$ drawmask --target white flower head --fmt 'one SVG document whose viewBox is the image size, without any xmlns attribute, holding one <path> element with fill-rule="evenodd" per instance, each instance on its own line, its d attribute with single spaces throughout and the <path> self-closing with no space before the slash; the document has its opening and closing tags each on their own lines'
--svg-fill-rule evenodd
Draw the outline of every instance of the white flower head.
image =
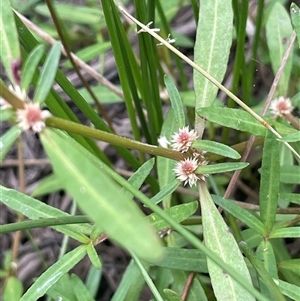
<svg viewBox="0 0 300 301">
<path fill-rule="evenodd" d="M 271 103 L 270 108 L 274 116 L 281 116 L 289 114 L 292 112 L 293 108 L 292 104 L 289 98 L 285 98 L 281 96 L 277 99 L 274 99 Z"/>
<path fill-rule="evenodd" d="M 29 104 L 24 104 L 24 109 L 17 110 L 16 115 L 17 113 L 17 120 L 19 125 L 23 131 L 29 130 L 30 128 L 33 132 L 37 133 L 41 132 L 44 128 L 45 126 L 44 119 L 51 116 L 50 112 L 45 110 L 42 111 L 38 103 L 27 103 Z"/>
<path fill-rule="evenodd" d="M 180 129 L 172 135 L 172 141 L 171 139 L 173 149 L 182 152 L 187 152 L 188 150 L 191 146 L 194 140 L 196 140 L 198 137 L 196 131 L 194 130 L 189 131 L 189 127 L 188 126 Z"/>
<path fill-rule="evenodd" d="M 168 146 L 170 143 L 166 137 L 164 136 L 160 136 L 158 139 L 158 143 L 161 147 L 166 148 L 168 148 Z"/>
<path fill-rule="evenodd" d="M 175 172 L 176 176 L 180 181 L 184 182 L 185 186 L 188 182 L 190 186 L 196 185 L 197 181 L 198 179 L 199 181 L 199 177 L 194 173 L 197 168 L 199 164 L 197 158 L 187 158 L 185 159 L 177 162 L 175 168 L 172 170 Z"/>
</svg>

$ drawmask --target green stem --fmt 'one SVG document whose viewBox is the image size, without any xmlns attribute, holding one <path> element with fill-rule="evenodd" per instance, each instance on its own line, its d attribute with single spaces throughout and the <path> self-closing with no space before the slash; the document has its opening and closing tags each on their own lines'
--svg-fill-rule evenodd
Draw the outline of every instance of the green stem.
<svg viewBox="0 0 300 301">
<path fill-rule="evenodd" d="M 11 91 L 6 87 L 2 80 L 0 80 L 0 97 L 1 97 L 14 107 L 16 109 L 24 109 L 24 102 L 21 100 Z"/>
<path fill-rule="evenodd" d="M 0 226 L 0 232 L 1 234 L 5 234 L 13 232 L 25 230 L 37 228 L 42 228 L 55 226 L 71 224 L 87 223 L 91 222 L 88 216 L 83 215 L 81 216 L 67 216 L 56 218 L 46 218 L 35 220 L 24 221 L 20 222 L 7 224 L 3 225 Z"/>
<path fill-rule="evenodd" d="M 123 137 L 86 126 L 66 120 L 54 117 L 50 117 L 46 119 L 46 125 L 52 127 L 81 135 L 87 137 L 107 142 L 113 145 L 120 146 L 156 156 L 160 156 L 168 158 L 175 160 L 182 160 L 186 157 L 180 152 L 165 148 L 147 144 L 124 137 Z"/>
</svg>

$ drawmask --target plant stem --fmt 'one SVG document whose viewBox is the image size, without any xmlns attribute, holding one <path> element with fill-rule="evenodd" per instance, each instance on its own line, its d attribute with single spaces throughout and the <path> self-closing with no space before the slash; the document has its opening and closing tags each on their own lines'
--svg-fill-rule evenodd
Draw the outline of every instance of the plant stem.
<svg viewBox="0 0 300 301">
<path fill-rule="evenodd" d="M 186 157 L 182 153 L 173 150 L 144 143 L 137 141 L 124 137 L 119 136 L 106 132 L 86 126 L 70 121 L 54 117 L 50 117 L 45 120 L 47 126 L 53 127 L 59 129 L 91 138 L 107 142 L 113 145 L 120 146 L 156 156 L 160 156 L 168 158 L 175 160 L 182 160 Z"/>
</svg>

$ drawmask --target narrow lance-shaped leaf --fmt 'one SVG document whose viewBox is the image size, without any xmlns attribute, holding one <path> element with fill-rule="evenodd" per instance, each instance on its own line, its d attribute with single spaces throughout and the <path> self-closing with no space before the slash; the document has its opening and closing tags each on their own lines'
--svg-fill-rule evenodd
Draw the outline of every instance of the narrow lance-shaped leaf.
<svg viewBox="0 0 300 301">
<path fill-rule="evenodd" d="M 74 293 L 76 297 L 76 300 L 92 301 L 96 301 L 95 300 L 91 294 L 90 292 L 82 281 L 76 274 L 72 274 L 71 276 L 71 280 Z M 63 298 L 62 300 L 64 300 Z"/>
<path fill-rule="evenodd" d="M 272 67 L 274 74 L 276 74 L 280 66 L 282 59 L 287 48 L 293 31 L 290 18 L 284 6 L 280 3 L 276 2 L 273 6 L 268 17 L 266 24 L 266 35 Z M 291 72 L 292 66 L 292 52 L 291 52 L 286 63 L 279 81 L 278 86 L 279 95 L 287 95 L 290 83 L 289 80 Z"/>
<path fill-rule="evenodd" d="M 216 173 L 227 172 L 242 169 L 248 166 L 249 164 L 250 163 L 242 162 L 229 162 L 227 163 L 220 163 L 216 164 L 199 166 L 196 170 L 195 172 L 201 174 L 214 174 Z"/>
<path fill-rule="evenodd" d="M 240 109 L 234 109 L 222 107 L 211 107 L 207 108 L 201 108 L 197 109 L 197 114 L 202 117 L 209 121 L 214 122 L 220 125 L 238 130 L 250 133 L 259 136 L 264 136 L 266 132 L 266 128 L 260 123 L 251 115 L 247 112 Z"/>
<path fill-rule="evenodd" d="M 292 3 L 290 7 L 290 11 L 292 23 L 296 33 L 299 47 L 300 49 L 300 8 L 294 3 Z"/>
<path fill-rule="evenodd" d="M 38 45 L 31 51 L 26 60 L 24 66 L 22 70 L 21 87 L 23 89 L 27 92 L 30 85 L 36 69 L 43 55 L 45 50 L 45 46 L 43 45 Z"/>
<path fill-rule="evenodd" d="M 277 204 L 278 203 L 279 183 L 280 172 L 279 159 L 279 143 L 271 132 L 268 131 L 266 135 L 263 152 L 262 165 L 261 170 L 260 193 L 260 216 L 265 228 L 265 235 L 269 234 L 273 227 L 275 221 Z"/>
<path fill-rule="evenodd" d="M 278 279 L 277 266 L 275 257 L 272 245 L 269 241 L 262 240 L 262 241 L 259 245 L 256 251 L 256 255 L 258 259 L 262 261 L 266 270 L 272 278 Z M 259 282 L 260 290 L 263 294 L 263 295 L 267 297 L 271 300 L 275 301 L 277 301 L 272 298 L 272 295 L 269 290 L 267 285 L 261 280 L 263 279 L 259 279 Z"/>
<path fill-rule="evenodd" d="M 33 100 L 33 102 L 37 102 L 41 104 L 41 106 L 44 102 L 51 88 L 56 74 L 59 61 L 61 52 L 61 43 L 57 43 L 52 46 L 48 55 L 45 62 L 39 78 L 37 84 Z"/>
<path fill-rule="evenodd" d="M 223 208 L 235 217 L 244 223 L 250 228 L 254 230 L 258 233 L 262 235 L 264 230 L 264 226 L 260 220 L 254 215 L 245 209 L 237 205 L 230 200 L 228 200 L 216 195 L 212 195 L 212 198 L 215 203 Z"/>
<path fill-rule="evenodd" d="M 283 183 L 299 184 L 300 182 L 300 166 L 296 165 L 292 165 L 290 166 L 281 166 L 280 171 L 280 181 Z"/>
<path fill-rule="evenodd" d="M 1 0 L 0 7 L 0 46 L 1 44 L 0 51 L 0 58 L 12 83 L 17 85 L 19 84 L 14 75 L 13 66 L 17 61 L 21 59 L 19 44 L 18 36 L 13 13 L 10 2 L 9 0 Z"/>
<path fill-rule="evenodd" d="M 48 289 L 54 285 L 58 280 L 72 268 L 85 256 L 86 252 L 86 245 L 81 245 L 75 249 L 70 252 L 66 254 L 43 273 L 26 292 L 19 301 L 36 301 L 46 293 Z"/>
<path fill-rule="evenodd" d="M 4 134 L 0 137 L 0 163 L 2 162 L 7 153 L 10 149 L 18 137 L 21 133 L 21 129 L 17 126 L 13 126 Z"/>
<path fill-rule="evenodd" d="M 70 216 L 70 215 L 58 209 L 51 206 L 47 205 L 40 201 L 31 197 L 21 193 L 18 191 L 4 187 L 0 185 L 1 202 L 10 208 L 21 213 L 31 219 L 50 218 L 57 218 L 66 216 Z M 84 234 L 89 234 L 91 230 L 91 226 L 87 224 L 85 225 L 75 225 L 53 226 L 53 228 L 83 243 L 87 243 L 91 240 Z"/>
<path fill-rule="evenodd" d="M 164 80 L 170 99 L 172 108 L 173 108 L 176 125 L 180 128 L 184 127 L 186 123 L 185 121 L 185 117 L 183 104 L 179 93 L 176 86 L 175 85 L 171 78 L 166 75 L 165 74 Z"/>
<path fill-rule="evenodd" d="M 227 66 L 230 48 L 232 43 L 233 21 L 233 15 L 232 6 L 227 1 L 217 0 L 213 0 L 209 1 L 202 1 L 199 13 L 199 19 L 197 28 L 195 48 L 195 63 L 200 66 L 218 81 L 222 82 Z M 217 95 L 218 88 L 202 75 L 196 71 L 194 71 L 194 81 L 196 100 L 195 109 L 197 110 L 202 107 L 211 107 Z M 202 132 L 198 134 L 202 137 Z"/>
<path fill-rule="evenodd" d="M 97 267 L 95 268 L 100 269 L 102 265 L 98 255 L 93 244 L 93 242 L 90 242 L 87 246 L 87 255 L 88 255 L 90 260 L 94 267 Z"/>
<path fill-rule="evenodd" d="M 156 260 L 161 256 L 163 251 L 158 238 L 153 230 L 145 219 L 135 203 L 123 193 L 116 184 L 102 168 L 103 163 L 67 135 L 57 131 L 46 129 L 41 136 L 42 143 L 52 163 L 55 173 L 60 177 L 65 189 L 69 192 L 78 203 L 81 209 L 101 228 L 105 231 L 109 237 L 127 249 L 135 253 L 140 257 L 146 260 L 152 261 Z"/>
<path fill-rule="evenodd" d="M 244 259 L 232 234 L 214 204 L 206 186 L 205 182 L 201 181 L 200 183 L 199 190 L 202 215 L 203 233 L 206 246 L 213 252 L 219 255 L 222 260 L 231 266 L 236 270 L 244 277 L 244 281 L 251 283 L 251 278 Z M 207 262 L 208 268 L 212 283 L 215 295 L 218 300 L 222 300 L 225 295 L 228 300 L 254 301 L 255 298 L 212 261 L 208 258 Z"/>
<path fill-rule="evenodd" d="M 222 155 L 222 156 L 234 159 L 238 159 L 241 157 L 239 153 L 230 147 L 224 144 L 213 141 L 203 140 L 197 140 L 193 142 L 192 147 L 193 147 L 200 150 L 216 154 Z"/>
<path fill-rule="evenodd" d="M 299 286 L 290 283 L 279 279 L 274 280 L 274 281 L 278 286 L 281 292 L 291 300 L 298 301 L 300 301 Z"/>
</svg>

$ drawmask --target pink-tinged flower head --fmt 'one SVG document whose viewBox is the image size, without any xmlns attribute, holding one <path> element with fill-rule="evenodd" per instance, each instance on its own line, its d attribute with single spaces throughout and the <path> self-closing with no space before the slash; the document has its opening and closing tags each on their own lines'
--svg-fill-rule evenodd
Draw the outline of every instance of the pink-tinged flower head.
<svg viewBox="0 0 300 301">
<path fill-rule="evenodd" d="M 185 186 L 188 182 L 190 186 L 196 185 L 197 181 L 198 179 L 199 181 L 199 177 L 194 173 L 197 168 L 199 164 L 197 158 L 188 158 L 181 161 L 177 162 L 175 168 L 172 170 L 175 172 L 177 179 L 184 182 Z"/>
<path fill-rule="evenodd" d="M 274 116 L 281 116 L 286 115 L 291 113 L 293 109 L 293 107 L 289 98 L 285 98 L 281 96 L 277 99 L 273 100 L 271 103 L 270 108 Z"/>
<path fill-rule="evenodd" d="M 45 126 L 44 119 L 52 115 L 50 113 L 49 111 L 42 111 L 38 103 L 29 103 L 24 105 L 24 109 L 17 110 L 17 120 L 19 125 L 23 131 L 29 130 L 30 128 L 33 132 L 37 133 L 42 131 Z"/>
<path fill-rule="evenodd" d="M 173 149 L 182 152 L 187 152 L 188 150 L 191 146 L 194 140 L 195 140 L 198 138 L 197 133 L 193 130 L 189 131 L 189 127 L 188 126 L 181 129 L 180 129 L 172 135 L 172 141 L 171 139 Z"/>
</svg>

